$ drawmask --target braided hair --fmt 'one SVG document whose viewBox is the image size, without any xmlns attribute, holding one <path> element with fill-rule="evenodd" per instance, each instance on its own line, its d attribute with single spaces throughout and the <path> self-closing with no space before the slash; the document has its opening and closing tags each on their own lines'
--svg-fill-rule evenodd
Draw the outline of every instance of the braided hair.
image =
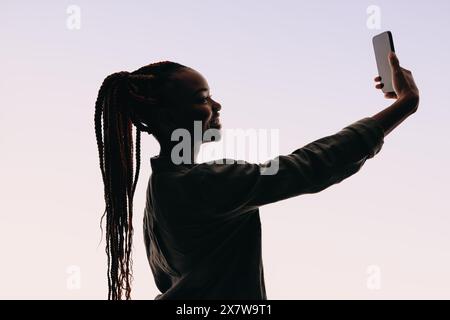
<svg viewBox="0 0 450 320">
<path fill-rule="evenodd" d="M 132 275 L 132 259 L 131 255 L 133 230 L 132 220 L 133 214 L 133 198 L 137 183 L 140 167 L 140 144 L 142 131 L 153 134 L 154 120 L 152 116 L 154 110 L 162 106 L 161 88 L 169 81 L 171 76 L 177 71 L 188 67 L 171 61 L 163 61 L 147 65 L 131 73 L 124 71 L 111 74 L 105 78 L 99 90 L 96 102 L 94 119 L 100 166 L 104 187 L 104 198 L 106 206 L 100 221 L 100 225 L 103 234 L 102 221 L 106 215 L 106 250 L 108 267 L 107 271 L 108 285 L 108 300 L 130 299 Z M 132 124 L 136 125 L 136 171 L 133 178 L 133 147 Z"/>
</svg>

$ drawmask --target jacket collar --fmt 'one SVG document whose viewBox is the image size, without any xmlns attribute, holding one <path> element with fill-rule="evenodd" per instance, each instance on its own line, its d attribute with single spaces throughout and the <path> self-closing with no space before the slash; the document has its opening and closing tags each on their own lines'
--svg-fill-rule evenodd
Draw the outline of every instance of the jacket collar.
<svg viewBox="0 0 450 320">
<path fill-rule="evenodd" d="M 173 163 L 173 162 L 169 156 L 162 156 L 158 155 L 150 158 L 150 162 L 152 170 L 152 172 L 157 172 L 172 171 L 181 170 L 192 167 L 192 166 L 196 165 L 196 163 L 190 164 L 180 163 L 182 164 L 177 164 Z"/>
</svg>

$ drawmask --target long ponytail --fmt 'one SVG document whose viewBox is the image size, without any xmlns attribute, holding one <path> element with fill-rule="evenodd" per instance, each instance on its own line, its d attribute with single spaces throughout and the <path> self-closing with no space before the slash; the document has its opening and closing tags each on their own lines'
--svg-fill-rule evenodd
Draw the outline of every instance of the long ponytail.
<svg viewBox="0 0 450 320">
<path fill-rule="evenodd" d="M 119 72 L 106 77 L 100 88 L 95 105 L 95 112 L 94 119 L 100 166 L 104 187 L 105 210 L 102 216 L 100 226 L 106 215 L 106 242 L 108 290 L 108 300 L 121 300 L 124 295 L 127 300 L 131 298 L 132 269 L 133 209 L 133 199 L 138 179 L 140 167 L 140 153 L 141 131 L 152 134 L 149 124 L 149 119 L 140 119 L 132 109 L 137 108 L 149 108 L 157 104 L 157 100 L 140 101 L 143 97 L 130 90 L 132 81 L 140 83 L 150 79 L 160 85 L 169 79 L 170 74 L 186 66 L 174 62 L 164 61 L 142 67 L 132 73 L 126 72 Z M 133 123 L 136 127 L 136 146 L 133 148 Z M 135 149 L 135 157 L 136 169 L 134 174 L 133 152 Z"/>
</svg>

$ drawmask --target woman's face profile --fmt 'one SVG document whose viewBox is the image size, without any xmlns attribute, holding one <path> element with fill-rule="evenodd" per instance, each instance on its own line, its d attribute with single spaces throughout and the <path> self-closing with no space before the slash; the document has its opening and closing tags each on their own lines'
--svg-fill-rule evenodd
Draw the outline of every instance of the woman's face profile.
<svg viewBox="0 0 450 320">
<path fill-rule="evenodd" d="M 221 127 L 219 116 L 219 111 L 222 107 L 219 103 L 212 99 L 209 86 L 205 78 L 198 72 L 189 68 L 178 71 L 172 77 L 173 81 L 167 86 L 166 96 L 170 106 L 169 111 L 169 118 L 179 127 L 185 128 L 191 131 L 194 127 L 194 121 L 201 121 L 202 125 L 202 134 L 208 129 L 220 129 Z"/>
</svg>

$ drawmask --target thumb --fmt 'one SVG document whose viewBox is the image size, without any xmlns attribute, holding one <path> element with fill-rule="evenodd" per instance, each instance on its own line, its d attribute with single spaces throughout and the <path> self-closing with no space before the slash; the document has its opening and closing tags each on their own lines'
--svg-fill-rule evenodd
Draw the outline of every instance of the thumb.
<svg viewBox="0 0 450 320">
<path fill-rule="evenodd" d="M 390 52 L 389 57 L 389 62 L 392 70 L 396 70 L 400 68 L 399 62 L 398 58 L 394 52 Z"/>
</svg>

